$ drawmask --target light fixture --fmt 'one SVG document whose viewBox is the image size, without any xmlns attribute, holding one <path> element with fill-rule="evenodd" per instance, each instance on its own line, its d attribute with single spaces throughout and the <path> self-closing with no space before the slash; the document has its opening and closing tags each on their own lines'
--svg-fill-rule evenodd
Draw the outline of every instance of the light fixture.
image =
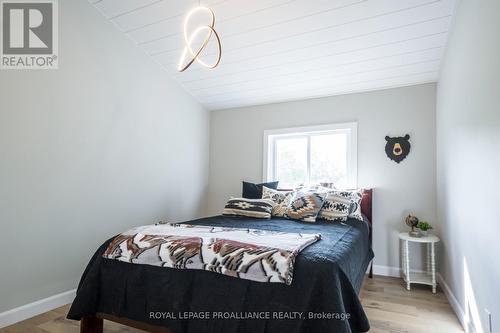
<svg viewBox="0 0 500 333">
<path fill-rule="evenodd" d="M 198 62 L 201 65 L 210 69 L 217 67 L 220 62 L 221 56 L 221 44 L 219 36 L 214 28 L 215 24 L 215 13 L 210 9 L 203 6 L 198 6 L 189 11 L 184 20 L 184 30 L 183 34 L 185 46 L 181 55 L 178 68 L 179 72 L 182 72 L 189 68 L 194 61 Z M 211 25 L 204 25 L 197 27 L 188 37 L 188 29 L 189 21 L 194 13 L 203 11 L 209 14 L 211 18 Z M 214 34 L 218 53 L 215 62 L 208 64 L 200 59 L 200 55 Z M 207 34 L 203 42 L 197 51 L 193 51 L 191 44 L 193 41 L 202 31 L 206 31 Z M 186 62 L 186 59 L 189 53 L 191 59 Z"/>
</svg>

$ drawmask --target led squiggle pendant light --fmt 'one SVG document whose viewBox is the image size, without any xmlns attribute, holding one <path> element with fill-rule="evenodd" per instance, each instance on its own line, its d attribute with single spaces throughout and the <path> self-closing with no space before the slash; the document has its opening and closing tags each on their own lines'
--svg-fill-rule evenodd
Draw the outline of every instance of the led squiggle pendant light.
<svg viewBox="0 0 500 333">
<path fill-rule="evenodd" d="M 220 62 L 221 56 L 221 44 L 219 36 L 214 27 L 215 25 L 215 15 L 213 11 L 206 7 L 200 5 L 192 9 L 186 16 L 184 22 L 184 32 L 183 34 L 185 46 L 181 55 L 178 68 L 179 72 L 182 72 L 189 68 L 195 61 L 201 65 L 210 69 L 217 67 Z M 192 15 L 201 11 L 203 11 L 209 14 L 211 18 L 211 25 L 204 25 L 197 27 L 188 37 L 188 25 Z M 208 44 L 212 36 L 214 34 L 218 52 L 217 58 L 214 63 L 208 64 L 200 59 L 200 54 Z M 196 52 L 192 49 L 191 45 L 193 41 L 202 31 L 207 31 L 207 35 L 199 48 Z M 191 59 L 186 63 L 186 59 L 189 52 Z"/>
</svg>

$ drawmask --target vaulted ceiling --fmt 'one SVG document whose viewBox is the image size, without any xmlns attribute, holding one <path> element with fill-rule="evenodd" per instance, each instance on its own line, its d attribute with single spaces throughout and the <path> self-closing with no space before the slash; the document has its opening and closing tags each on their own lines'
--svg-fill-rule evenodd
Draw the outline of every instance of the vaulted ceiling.
<svg viewBox="0 0 500 333">
<path fill-rule="evenodd" d="M 219 67 L 209 71 L 195 63 L 186 72 L 178 73 L 177 67 L 183 48 L 183 22 L 185 14 L 198 4 L 198 0 L 89 0 L 93 5 L 155 60 L 191 94 L 210 110 L 318 97 L 438 81 L 440 66 L 456 0 L 202 0 L 201 4 L 210 7 L 215 13 L 217 19 L 215 27 L 222 41 L 222 59 Z"/>
</svg>

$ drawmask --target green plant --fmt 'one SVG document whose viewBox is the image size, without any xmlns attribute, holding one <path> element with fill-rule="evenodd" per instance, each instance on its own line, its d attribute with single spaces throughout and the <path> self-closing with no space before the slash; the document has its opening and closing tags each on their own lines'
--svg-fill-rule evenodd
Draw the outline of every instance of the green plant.
<svg viewBox="0 0 500 333">
<path fill-rule="evenodd" d="M 427 222 L 425 221 L 420 221 L 417 225 L 417 228 L 423 231 L 426 231 L 429 230 L 434 228 Z"/>
</svg>

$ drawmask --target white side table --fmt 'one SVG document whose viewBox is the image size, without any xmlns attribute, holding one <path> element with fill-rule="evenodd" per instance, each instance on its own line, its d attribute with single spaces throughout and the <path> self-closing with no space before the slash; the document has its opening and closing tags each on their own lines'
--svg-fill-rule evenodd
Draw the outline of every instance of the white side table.
<svg viewBox="0 0 500 333">
<path fill-rule="evenodd" d="M 399 233 L 399 238 L 402 242 L 401 250 L 402 252 L 401 258 L 402 264 L 402 276 L 406 284 L 406 289 L 410 291 L 410 283 L 416 283 L 430 285 L 432 286 L 432 292 L 436 294 L 436 271 L 435 244 L 441 240 L 438 237 L 434 235 L 423 236 L 418 238 L 416 237 L 412 237 L 406 232 Z M 426 272 L 412 272 L 410 269 L 410 263 L 409 242 L 420 243 L 427 245 L 427 268 Z"/>
</svg>

